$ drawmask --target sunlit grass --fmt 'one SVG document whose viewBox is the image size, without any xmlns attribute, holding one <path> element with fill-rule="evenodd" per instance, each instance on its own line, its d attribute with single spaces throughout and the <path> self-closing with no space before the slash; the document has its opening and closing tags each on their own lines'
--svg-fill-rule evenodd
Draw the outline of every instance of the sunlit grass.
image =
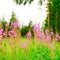
<svg viewBox="0 0 60 60">
<path fill-rule="evenodd" d="M 12 38 L 7 38 L 3 40 L 2 47 L 0 49 L 0 60 L 60 60 L 60 45 L 59 47 L 60 43 L 59 42 L 57 43 L 49 43 L 51 42 L 47 43 L 43 42 L 38 40 L 37 41 L 32 39 L 33 40 L 29 40 L 25 38 L 14 38 L 16 39 Z M 22 47 L 22 44 L 25 44 L 26 46 L 27 47 Z"/>
</svg>

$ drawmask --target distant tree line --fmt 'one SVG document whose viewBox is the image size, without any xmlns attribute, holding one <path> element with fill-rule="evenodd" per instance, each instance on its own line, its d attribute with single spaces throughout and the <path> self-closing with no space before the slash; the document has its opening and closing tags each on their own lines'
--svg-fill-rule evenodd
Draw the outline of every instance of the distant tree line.
<svg viewBox="0 0 60 60">
<path fill-rule="evenodd" d="M 47 0 L 48 1 L 47 4 L 48 14 L 46 19 L 44 23 L 44 27 L 43 28 L 44 30 L 48 28 L 51 32 L 52 29 L 56 34 L 56 32 L 60 33 L 60 0 Z M 20 5 L 21 4 L 27 5 L 25 4 L 29 3 L 31 4 L 34 0 L 14 0 L 16 3 Z M 39 0 L 38 4 L 39 2 L 39 5 L 42 5 L 44 1 L 45 3 L 46 0 Z"/>
</svg>

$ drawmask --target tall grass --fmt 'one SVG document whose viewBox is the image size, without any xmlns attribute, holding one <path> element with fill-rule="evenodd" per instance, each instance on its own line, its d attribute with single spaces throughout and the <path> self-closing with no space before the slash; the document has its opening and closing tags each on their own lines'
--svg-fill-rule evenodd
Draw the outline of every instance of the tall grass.
<svg viewBox="0 0 60 60">
<path fill-rule="evenodd" d="M 17 38 L 13 39 L 14 38 L 7 38 L 3 40 L 2 47 L 0 49 L 0 60 L 60 60 L 60 43 L 48 43 L 42 42 L 38 40 L 28 40 L 24 38 L 15 39 Z M 22 44 L 26 44 L 27 47 L 22 47 Z"/>
</svg>

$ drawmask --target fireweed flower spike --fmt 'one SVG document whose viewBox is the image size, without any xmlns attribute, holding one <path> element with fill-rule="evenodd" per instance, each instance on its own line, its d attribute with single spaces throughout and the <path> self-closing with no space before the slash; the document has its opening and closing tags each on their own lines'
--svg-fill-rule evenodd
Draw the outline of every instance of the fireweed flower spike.
<svg viewBox="0 0 60 60">
<path fill-rule="evenodd" d="M 51 37 L 47 35 L 46 37 L 46 41 L 50 41 L 51 39 Z"/>
<path fill-rule="evenodd" d="M 60 40 L 60 35 L 59 38 Z"/>
<path fill-rule="evenodd" d="M 2 38 L 3 32 L 3 28 L 0 28 L 0 47 L 2 44 Z"/>
<path fill-rule="evenodd" d="M 20 26 L 20 22 L 12 22 L 11 25 L 13 28 L 16 28 Z"/>
<path fill-rule="evenodd" d="M 58 34 L 56 34 L 56 37 L 59 41 L 60 39 L 60 35 Z"/>
<path fill-rule="evenodd" d="M 21 46 L 23 48 L 28 48 L 28 46 L 24 43 L 22 43 Z"/>
<path fill-rule="evenodd" d="M 47 28 L 45 32 L 47 36 L 48 34 L 49 36 L 49 30 Z"/>
<path fill-rule="evenodd" d="M 8 33 L 9 38 L 10 37 L 13 37 L 14 35 L 14 31 L 12 30 L 11 29 Z"/>
<path fill-rule="evenodd" d="M 5 34 L 5 30 L 3 33 L 4 37 L 6 33 Z"/>
<path fill-rule="evenodd" d="M 54 34 L 54 32 L 51 32 L 51 36 L 55 35 Z"/>
<path fill-rule="evenodd" d="M 25 48 L 25 44 L 22 44 L 21 47 L 24 48 Z"/>
<path fill-rule="evenodd" d="M 27 33 L 27 37 L 32 37 L 32 35 L 30 31 L 28 32 Z"/>
<path fill-rule="evenodd" d="M 41 37 L 40 32 L 40 26 L 37 24 L 35 24 L 33 28 L 34 35 L 35 39 L 37 39 Z"/>
<path fill-rule="evenodd" d="M 37 24 L 35 24 L 33 29 L 35 30 L 33 31 L 40 31 L 40 26 Z"/>
<path fill-rule="evenodd" d="M 8 27 L 9 25 L 7 22 L 5 26 Z"/>
<path fill-rule="evenodd" d="M 3 33 L 3 28 L 0 28 L 0 35 L 4 34 Z"/>
<path fill-rule="evenodd" d="M 3 34 L 3 38 L 7 37 L 6 36 L 6 32 L 4 30 Z"/>
<path fill-rule="evenodd" d="M 50 41 L 51 39 L 50 35 L 49 34 L 49 30 L 47 28 L 45 32 L 46 33 L 45 38 L 46 41 Z"/>
<path fill-rule="evenodd" d="M 41 32 L 38 33 L 38 38 L 41 38 L 41 40 L 43 36 Z"/>
<path fill-rule="evenodd" d="M 59 38 L 59 34 L 56 34 L 56 38 Z"/>
<path fill-rule="evenodd" d="M 52 31 L 50 32 L 51 40 L 52 42 L 54 39 L 54 32 Z"/>
<path fill-rule="evenodd" d="M 40 32 L 38 34 L 38 38 L 43 40 L 45 37 L 44 33 Z"/>
</svg>

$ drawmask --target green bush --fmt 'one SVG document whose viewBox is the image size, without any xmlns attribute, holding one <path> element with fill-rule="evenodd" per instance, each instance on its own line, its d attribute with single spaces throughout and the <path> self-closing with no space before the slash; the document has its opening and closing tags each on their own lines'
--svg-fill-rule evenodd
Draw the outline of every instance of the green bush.
<svg viewBox="0 0 60 60">
<path fill-rule="evenodd" d="M 34 36 L 33 29 L 32 21 L 30 21 L 27 27 L 26 25 L 24 26 L 22 26 L 21 31 L 21 36 L 24 36 L 22 37 L 26 36 L 27 32 L 30 30 L 32 34 L 32 36 Z"/>
</svg>

